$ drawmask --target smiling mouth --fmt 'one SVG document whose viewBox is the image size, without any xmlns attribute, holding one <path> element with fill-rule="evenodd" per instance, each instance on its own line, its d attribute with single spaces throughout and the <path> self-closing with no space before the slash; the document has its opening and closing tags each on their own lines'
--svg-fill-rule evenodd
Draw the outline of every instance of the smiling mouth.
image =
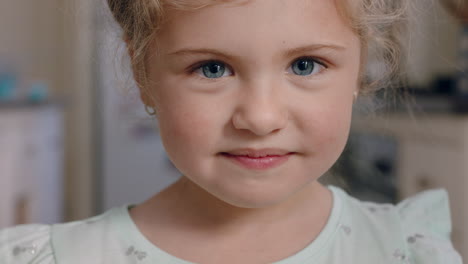
<svg viewBox="0 0 468 264">
<path fill-rule="evenodd" d="M 239 165 L 244 168 L 251 170 L 266 170 L 274 168 L 279 166 L 283 164 L 288 161 L 290 157 L 294 154 L 293 152 L 282 155 L 269 154 L 259 155 L 235 155 L 227 152 L 223 152 L 219 154 L 237 165 Z"/>
<path fill-rule="evenodd" d="M 294 153 L 283 149 L 275 148 L 265 148 L 261 149 L 247 148 L 241 148 L 239 149 L 232 150 L 225 152 L 220 153 L 222 154 L 236 156 L 243 156 L 251 158 L 265 157 L 270 156 L 282 156 L 287 155 L 292 153 Z"/>
<path fill-rule="evenodd" d="M 222 155 L 236 157 L 243 157 L 253 159 L 259 159 L 271 157 L 279 157 L 288 155 L 293 153 L 288 153 L 284 155 L 269 154 L 263 155 L 236 155 L 225 152 L 221 152 L 223 153 L 219 153 Z"/>
</svg>

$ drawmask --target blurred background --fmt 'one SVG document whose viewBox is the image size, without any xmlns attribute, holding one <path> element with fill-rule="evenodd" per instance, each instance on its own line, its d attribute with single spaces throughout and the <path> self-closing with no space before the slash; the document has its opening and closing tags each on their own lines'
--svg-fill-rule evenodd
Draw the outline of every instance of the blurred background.
<svg viewBox="0 0 468 264">
<path fill-rule="evenodd" d="M 101 213 L 111 207 L 142 202 L 177 179 L 179 174 L 167 158 L 159 139 L 157 123 L 146 114 L 132 79 L 120 34 L 102 0 L 0 0 L 0 228 L 26 223 L 54 223 L 81 219 Z M 351 136 L 345 152 L 330 173 L 322 178 L 323 183 L 338 185 L 360 199 L 392 204 L 423 190 L 444 187 L 449 191 L 453 226 L 453 240 L 457 249 L 468 259 L 468 230 L 462 228 L 468 220 L 466 187 L 468 168 L 468 23 L 454 16 L 435 0 L 415 0 L 410 23 L 410 45 L 406 47 L 410 55 L 405 63 L 410 99 L 387 102 L 382 94 L 371 102 L 365 99 L 358 99 Z M 377 61 L 372 66 L 378 69 Z"/>
</svg>

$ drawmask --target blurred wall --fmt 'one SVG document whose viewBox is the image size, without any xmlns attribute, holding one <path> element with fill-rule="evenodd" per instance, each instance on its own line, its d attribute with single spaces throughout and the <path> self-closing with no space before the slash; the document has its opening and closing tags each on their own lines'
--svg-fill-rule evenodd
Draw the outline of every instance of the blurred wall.
<svg viewBox="0 0 468 264">
<path fill-rule="evenodd" d="M 20 86 L 27 86 L 32 80 L 43 80 L 50 86 L 52 96 L 60 97 L 60 102 L 63 103 L 66 116 L 66 173 L 65 177 L 66 185 L 64 189 L 66 200 L 66 219 L 74 219 L 86 217 L 94 213 L 93 164 L 92 126 L 93 60 L 94 15 L 93 0 L 0 0 L 0 67 L 7 67 L 18 72 L 20 79 Z"/>
<path fill-rule="evenodd" d="M 457 68 L 457 61 L 458 36 L 461 29 L 459 23 L 442 7 L 438 0 L 413 0 L 408 1 L 411 8 L 409 24 L 409 46 L 407 47 L 408 53 L 408 74 L 409 80 L 412 85 L 417 85 L 423 88 L 427 86 L 434 78 L 440 74 L 453 74 Z"/>
<path fill-rule="evenodd" d="M 0 0 L 0 63 L 7 63 L 9 67 L 13 67 L 20 72 L 24 82 L 34 79 L 46 80 L 49 84 L 54 92 L 60 90 L 63 86 L 63 72 L 62 61 L 63 47 L 62 43 L 63 35 L 63 23 L 60 15 L 61 11 L 62 1 L 56 0 L 43 0 L 39 1 L 27 0 Z"/>
<path fill-rule="evenodd" d="M 68 0 L 62 3 L 64 12 L 57 13 L 64 25 L 63 34 L 63 44 L 64 48 L 62 65 L 64 69 L 63 91 L 66 99 L 67 117 L 67 134 L 68 138 L 66 151 L 67 155 L 66 177 L 67 183 L 66 189 L 67 205 L 65 212 L 68 220 L 78 219 L 96 215 L 96 182 L 95 177 L 96 155 L 94 123 L 97 115 L 94 111 L 94 101 L 96 90 L 94 71 L 95 73 L 95 12 L 96 0 Z"/>
</svg>

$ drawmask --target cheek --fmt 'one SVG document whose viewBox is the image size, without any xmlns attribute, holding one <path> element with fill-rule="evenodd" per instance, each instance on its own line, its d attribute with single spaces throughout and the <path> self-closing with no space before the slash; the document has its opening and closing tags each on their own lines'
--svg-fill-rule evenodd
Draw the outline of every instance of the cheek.
<svg viewBox="0 0 468 264">
<path fill-rule="evenodd" d="M 158 118 L 159 122 L 160 135 L 162 143 L 168 157 L 179 171 L 185 175 L 187 168 L 191 168 L 196 160 L 194 161 L 193 157 L 197 157 L 199 153 L 195 153 L 197 144 L 204 144 L 201 136 L 203 132 L 199 129 L 197 129 L 201 124 L 185 113 L 178 111 L 172 111 L 170 112 L 164 112 L 167 114 L 160 114 Z"/>
<path fill-rule="evenodd" d="M 188 98 L 182 94 L 180 87 L 174 85 L 163 78 L 159 86 L 154 88 L 153 91 L 157 96 L 159 100 L 158 105 L 158 114 L 157 114 L 162 141 L 165 145 L 169 143 L 168 147 L 179 149 L 184 147 L 187 143 L 190 147 L 191 143 L 197 139 L 200 139 L 204 132 L 209 126 L 209 119 L 207 118 L 203 108 L 197 107 L 197 101 L 192 98 Z"/>
<path fill-rule="evenodd" d="M 322 137 L 323 139 L 321 143 L 321 148 L 330 148 L 330 151 L 335 154 L 340 155 L 346 143 L 349 134 L 351 117 L 347 115 L 331 115 L 331 117 L 327 120 L 326 124 L 323 125 L 326 130 L 322 131 Z"/>
<path fill-rule="evenodd" d="M 214 155 L 217 150 L 215 147 L 215 141 L 219 136 L 219 116 L 215 115 L 211 112 L 206 110 L 202 105 L 194 106 L 195 100 L 191 99 L 191 103 L 186 100 L 180 100 L 176 103 L 171 103 L 162 101 L 162 111 L 158 116 L 161 139 L 165 149 L 169 157 L 174 164 L 182 173 L 189 174 L 188 171 L 197 168 L 204 170 L 210 166 L 207 161 L 206 157 Z"/>
<path fill-rule="evenodd" d="M 164 111 L 164 114 L 159 114 L 159 124 L 161 132 L 161 136 L 164 143 L 169 144 L 170 148 L 181 152 L 194 149 L 198 146 L 208 143 L 209 135 L 210 131 L 212 131 L 211 125 L 212 125 L 206 114 L 202 114 L 198 112 L 190 111 L 192 108 L 182 107 L 177 109 L 173 109 L 169 111 Z"/>
<path fill-rule="evenodd" d="M 343 102 L 321 107 L 321 109 L 315 109 L 306 123 L 307 129 L 310 133 L 310 137 L 308 137 L 309 142 L 305 143 L 312 146 L 312 150 L 315 155 L 319 155 L 333 159 L 337 158 L 342 152 L 348 137 L 350 128 L 352 111 L 352 103 L 348 102 L 350 100 Z"/>
</svg>

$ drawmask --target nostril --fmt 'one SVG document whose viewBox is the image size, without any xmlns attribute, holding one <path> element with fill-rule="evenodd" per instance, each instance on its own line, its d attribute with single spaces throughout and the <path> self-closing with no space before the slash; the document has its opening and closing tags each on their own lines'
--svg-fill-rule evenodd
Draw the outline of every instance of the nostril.
<svg viewBox="0 0 468 264">
<path fill-rule="evenodd" d="M 277 133 L 286 127 L 289 119 L 281 115 L 276 115 L 272 113 L 256 113 L 249 115 L 243 114 L 239 114 L 233 117 L 232 121 L 235 128 L 239 130 L 247 130 L 259 136 L 263 136 L 274 133 Z"/>
</svg>

